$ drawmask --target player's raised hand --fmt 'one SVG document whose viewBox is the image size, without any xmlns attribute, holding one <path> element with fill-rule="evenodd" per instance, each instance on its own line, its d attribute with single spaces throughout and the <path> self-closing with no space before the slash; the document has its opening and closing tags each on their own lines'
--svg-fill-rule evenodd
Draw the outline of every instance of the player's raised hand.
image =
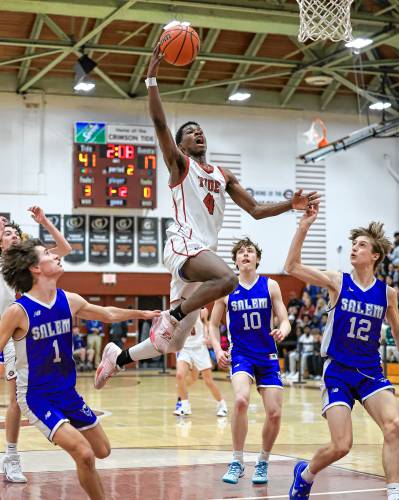
<svg viewBox="0 0 399 500">
<path fill-rule="evenodd" d="M 303 193 L 303 189 L 299 189 L 299 190 L 295 192 L 292 201 L 292 208 L 299 210 L 306 210 L 312 206 L 318 205 L 320 202 L 320 195 L 315 191 L 308 193 Z"/>
<path fill-rule="evenodd" d="M 276 342 L 282 342 L 285 338 L 285 336 L 283 332 L 279 329 L 273 329 L 270 333 L 270 334 Z"/>
<path fill-rule="evenodd" d="M 47 220 L 47 219 L 44 212 L 42 208 L 38 206 L 33 206 L 28 208 L 28 211 L 31 212 L 31 216 L 33 220 L 39 224 L 43 225 Z"/>
<path fill-rule="evenodd" d="M 301 218 L 299 222 L 299 226 L 304 229 L 308 229 L 313 223 L 316 219 L 319 211 L 319 207 L 318 205 L 314 205 L 307 209 L 306 211 Z"/>
<path fill-rule="evenodd" d="M 218 364 L 221 369 L 226 370 L 230 364 L 230 356 L 228 352 L 221 349 L 215 352 Z"/>
<path fill-rule="evenodd" d="M 137 311 L 139 314 L 134 317 L 138 319 L 151 320 L 155 318 L 160 316 L 161 312 L 160 310 L 148 311 L 150 310 L 140 310 L 142 311 Z"/>
<path fill-rule="evenodd" d="M 159 65 L 163 57 L 163 55 L 160 50 L 160 46 L 159 42 L 158 42 L 153 51 L 153 53 L 150 60 L 147 72 L 147 78 L 156 77 L 158 72 Z"/>
</svg>

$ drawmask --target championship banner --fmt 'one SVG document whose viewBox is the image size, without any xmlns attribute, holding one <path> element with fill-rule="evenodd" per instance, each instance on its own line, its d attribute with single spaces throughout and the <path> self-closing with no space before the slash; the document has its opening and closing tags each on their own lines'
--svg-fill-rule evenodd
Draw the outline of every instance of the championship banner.
<svg viewBox="0 0 399 500">
<path fill-rule="evenodd" d="M 135 226 L 133 217 L 114 216 L 113 221 L 114 243 L 113 248 L 114 262 L 120 264 L 131 264 L 134 260 L 134 228 Z"/>
<path fill-rule="evenodd" d="M 39 239 L 41 240 L 45 247 L 50 247 L 54 246 L 54 240 L 50 233 L 41 225 L 39 225 Z M 59 230 L 61 229 L 61 215 L 59 214 L 46 214 L 47 219 Z"/>
<path fill-rule="evenodd" d="M 153 217 L 138 217 L 138 264 L 151 265 L 157 264 L 159 260 L 158 253 L 158 219 Z"/>
<path fill-rule="evenodd" d="M 74 263 L 83 262 L 86 260 L 86 219 L 85 215 L 64 215 L 64 236 L 73 249 L 69 254 L 64 257 L 65 261 Z"/>
<path fill-rule="evenodd" d="M 89 216 L 89 262 L 97 264 L 104 264 L 110 262 L 110 216 Z"/>
<path fill-rule="evenodd" d="M 166 244 L 167 238 L 167 234 L 166 232 L 168 228 L 174 221 L 174 219 L 172 218 L 162 218 L 161 221 L 161 229 L 162 245 L 162 249 L 164 249 Z"/>
</svg>

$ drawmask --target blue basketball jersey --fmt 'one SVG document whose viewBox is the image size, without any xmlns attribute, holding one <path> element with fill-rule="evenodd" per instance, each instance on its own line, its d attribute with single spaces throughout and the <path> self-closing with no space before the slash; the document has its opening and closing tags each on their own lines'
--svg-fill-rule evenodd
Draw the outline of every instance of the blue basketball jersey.
<svg viewBox="0 0 399 500">
<path fill-rule="evenodd" d="M 348 273 L 343 273 L 341 290 L 336 305 L 329 313 L 327 323 L 323 337 L 321 352 L 321 356 L 328 356 L 345 365 L 357 368 L 378 367 L 381 363 L 379 352 L 381 328 L 387 307 L 387 285 L 381 281 L 376 279 L 367 289 L 360 288 Z"/>
<path fill-rule="evenodd" d="M 15 341 L 17 378 L 18 390 L 41 391 L 48 393 L 63 391 L 74 387 L 76 383 L 76 371 L 72 353 L 72 317 L 68 301 L 63 290 L 57 289 L 55 298 L 51 304 L 44 304 L 28 294 L 24 295 L 15 302 L 26 312 L 29 324 L 27 333 L 21 340 Z"/>
<path fill-rule="evenodd" d="M 227 324 L 232 355 L 237 354 L 246 355 L 259 360 L 265 360 L 265 355 L 277 352 L 275 341 L 270 335 L 273 317 L 272 312 L 272 305 L 268 287 L 268 278 L 259 276 L 256 282 L 249 289 L 241 284 L 228 296 L 227 309 Z"/>
</svg>

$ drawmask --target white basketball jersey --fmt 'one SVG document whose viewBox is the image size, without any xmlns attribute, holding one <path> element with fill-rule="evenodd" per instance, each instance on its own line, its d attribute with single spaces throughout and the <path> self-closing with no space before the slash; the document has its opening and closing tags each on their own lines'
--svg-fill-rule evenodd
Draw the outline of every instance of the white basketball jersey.
<svg viewBox="0 0 399 500">
<path fill-rule="evenodd" d="M 3 275 L 0 272 L 0 316 L 2 315 L 9 306 L 15 302 L 15 293 L 7 284 L 4 279 Z"/>
<path fill-rule="evenodd" d="M 204 325 L 200 318 L 198 318 L 193 328 L 191 333 L 187 338 L 184 345 L 184 348 L 193 348 L 202 346 L 204 342 Z"/>
<path fill-rule="evenodd" d="M 201 166 L 192 159 L 187 157 L 188 166 L 182 181 L 178 184 L 170 187 L 172 193 L 173 209 L 175 222 L 167 230 L 167 236 L 178 236 L 196 241 L 201 245 L 214 251 L 217 249 L 218 235 L 222 225 L 225 207 L 226 180 L 220 168 L 209 165 Z"/>
</svg>

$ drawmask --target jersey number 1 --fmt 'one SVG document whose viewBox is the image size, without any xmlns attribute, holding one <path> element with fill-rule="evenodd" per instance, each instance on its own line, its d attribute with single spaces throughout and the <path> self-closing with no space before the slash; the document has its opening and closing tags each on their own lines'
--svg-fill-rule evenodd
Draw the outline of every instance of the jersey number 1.
<svg viewBox="0 0 399 500">
<path fill-rule="evenodd" d="M 61 362 L 61 359 L 59 350 L 58 341 L 56 340 L 53 341 L 53 345 L 55 352 L 55 356 L 53 360 L 53 363 L 57 363 Z"/>
</svg>

